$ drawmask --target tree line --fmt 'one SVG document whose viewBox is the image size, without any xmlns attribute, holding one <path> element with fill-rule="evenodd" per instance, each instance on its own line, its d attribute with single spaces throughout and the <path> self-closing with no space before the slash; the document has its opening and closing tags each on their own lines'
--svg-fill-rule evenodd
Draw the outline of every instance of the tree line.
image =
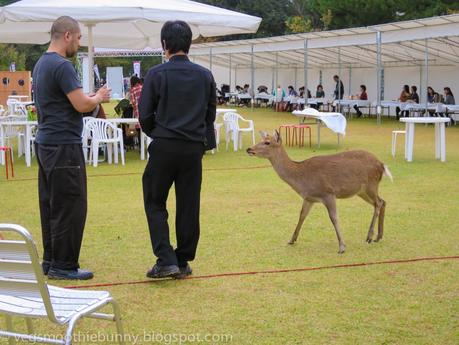
<svg viewBox="0 0 459 345">
<path fill-rule="evenodd" d="M 254 34 L 236 35 L 204 39 L 200 41 L 207 41 L 226 40 L 278 36 L 286 34 L 367 26 L 386 23 L 455 13 L 459 13 L 459 0 L 453 0 L 249 0 L 197 0 L 199 2 L 253 15 L 263 18 L 258 32 Z M 8 70 L 10 63 L 14 61 L 18 70 L 32 70 L 35 63 L 46 49 L 47 45 L 0 44 L 0 70 Z M 107 58 L 101 59 L 97 58 L 97 62 L 102 71 L 107 66 L 127 66 L 132 66 L 132 59 Z M 15 2 L 15 0 L 0 0 L 0 6 L 4 6 Z M 147 62 L 152 62 L 147 59 L 142 67 L 145 68 Z"/>
</svg>

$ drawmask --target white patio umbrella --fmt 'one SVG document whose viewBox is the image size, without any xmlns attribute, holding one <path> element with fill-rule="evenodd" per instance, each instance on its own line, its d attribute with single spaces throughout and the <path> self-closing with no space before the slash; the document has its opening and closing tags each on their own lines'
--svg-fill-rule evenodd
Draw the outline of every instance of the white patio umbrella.
<svg viewBox="0 0 459 345">
<path fill-rule="evenodd" d="M 260 18 L 187 0 L 23 0 L 0 8 L 0 43 L 16 43 L 45 44 L 50 40 L 49 32 L 53 21 L 60 16 L 67 15 L 76 19 L 81 25 L 83 33 L 81 44 L 88 47 L 89 66 L 93 66 L 93 47 L 142 49 L 146 47 L 160 47 L 160 30 L 164 22 L 168 20 L 184 20 L 191 26 L 194 38 L 201 36 L 205 37 L 256 32 L 261 21 Z M 90 81 L 93 81 L 93 73 L 90 67 Z M 87 28 L 87 36 L 85 33 L 83 27 Z"/>
</svg>

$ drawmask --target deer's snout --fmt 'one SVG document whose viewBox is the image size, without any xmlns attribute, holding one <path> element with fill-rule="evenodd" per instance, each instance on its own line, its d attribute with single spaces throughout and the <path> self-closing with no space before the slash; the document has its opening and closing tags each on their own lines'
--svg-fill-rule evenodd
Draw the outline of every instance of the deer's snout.
<svg viewBox="0 0 459 345">
<path fill-rule="evenodd" d="M 245 151 L 250 155 L 255 155 L 255 153 L 252 148 L 249 148 Z"/>
</svg>

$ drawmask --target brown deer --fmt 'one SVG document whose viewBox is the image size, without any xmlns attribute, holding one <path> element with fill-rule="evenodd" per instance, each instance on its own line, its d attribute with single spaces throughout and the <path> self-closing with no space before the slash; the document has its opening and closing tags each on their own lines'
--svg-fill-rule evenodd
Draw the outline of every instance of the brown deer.
<svg viewBox="0 0 459 345">
<path fill-rule="evenodd" d="M 247 154 L 268 159 L 279 176 L 297 192 L 303 199 L 303 203 L 298 223 L 293 234 L 289 244 L 294 244 L 298 237 L 301 227 L 313 204 L 319 201 L 326 206 L 330 218 L 334 226 L 339 244 L 339 254 L 344 253 L 345 247 L 338 221 L 336 203 L 336 198 L 346 198 L 357 195 L 374 207 L 373 217 L 369 229 L 366 241 L 372 243 L 376 218 L 379 218 L 378 225 L 378 232 L 375 242 L 381 240 L 383 236 L 385 201 L 378 196 L 378 186 L 384 173 L 392 180 L 392 176 L 386 165 L 381 162 L 371 153 L 361 150 L 349 151 L 326 156 L 318 156 L 299 162 L 292 161 L 288 156 L 282 144 L 279 132 L 275 131 L 274 135 L 270 136 L 264 132 L 260 132 L 262 141 L 256 145 L 247 149 Z"/>
</svg>

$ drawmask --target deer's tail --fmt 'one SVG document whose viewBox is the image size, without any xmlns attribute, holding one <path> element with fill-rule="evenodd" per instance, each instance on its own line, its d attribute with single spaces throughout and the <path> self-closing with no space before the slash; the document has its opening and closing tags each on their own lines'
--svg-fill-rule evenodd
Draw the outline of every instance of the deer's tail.
<svg viewBox="0 0 459 345">
<path fill-rule="evenodd" d="M 392 183 L 393 181 L 393 177 L 387 165 L 384 164 L 383 166 L 384 168 L 384 175 L 388 176 L 390 179 Z"/>
</svg>

